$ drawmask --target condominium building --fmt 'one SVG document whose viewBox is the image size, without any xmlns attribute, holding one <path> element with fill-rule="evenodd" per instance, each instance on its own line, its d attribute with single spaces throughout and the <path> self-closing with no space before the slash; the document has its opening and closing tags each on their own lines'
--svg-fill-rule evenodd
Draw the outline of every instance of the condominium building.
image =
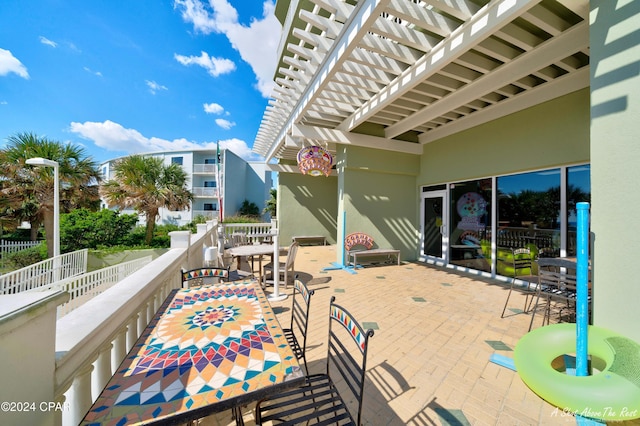
<svg viewBox="0 0 640 426">
<path fill-rule="evenodd" d="M 183 225 L 191 222 L 198 217 L 209 219 L 232 216 L 237 214 L 245 200 L 258 206 L 261 213 L 269 196 L 269 191 L 272 186 L 271 172 L 267 170 L 264 162 L 258 162 L 246 161 L 231 151 L 224 149 L 220 150 L 219 174 L 216 158 L 216 149 L 153 152 L 146 155 L 162 158 L 165 164 L 180 164 L 188 174 L 188 189 L 195 195 L 189 210 L 173 211 L 164 208 L 160 210 L 157 223 Z M 109 160 L 101 165 L 103 179 L 107 180 L 113 178 L 113 164 L 122 157 Z M 103 207 L 108 207 L 103 199 Z M 127 210 L 128 214 L 133 210 Z"/>
</svg>

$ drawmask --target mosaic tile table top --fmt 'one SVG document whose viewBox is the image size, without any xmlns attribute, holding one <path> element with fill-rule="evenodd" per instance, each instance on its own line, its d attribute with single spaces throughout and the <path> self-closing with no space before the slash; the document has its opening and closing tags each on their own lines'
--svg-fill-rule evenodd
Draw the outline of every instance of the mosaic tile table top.
<svg viewBox="0 0 640 426">
<path fill-rule="evenodd" d="M 303 375 L 269 303 L 258 282 L 246 281 L 187 289 L 172 292 L 93 405 L 83 421 L 83 425 L 115 425 L 172 423 L 198 418 L 258 399 L 287 387 L 299 385 L 303 380 Z"/>
</svg>

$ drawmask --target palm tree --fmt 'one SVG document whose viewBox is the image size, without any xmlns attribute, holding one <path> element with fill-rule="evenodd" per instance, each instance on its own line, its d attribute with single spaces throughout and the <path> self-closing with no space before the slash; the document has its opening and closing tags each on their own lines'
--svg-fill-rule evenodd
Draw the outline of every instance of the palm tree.
<svg viewBox="0 0 640 426">
<path fill-rule="evenodd" d="M 46 236 L 53 235 L 54 189 L 54 170 L 49 167 L 34 167 L 26 164 L 26 159 L 40 157 L 55 161 L 59 164 L 60 201 L 62 213 L 75 208 L 94 205 L 99 201 L 98 186 L 101 176 L 98 166 L 91 157 L 87 156 L 84 148 L 71 144 L 65 144 L 29 133 L 25 132 L 8 137 L 6 147 L 0 151 L 0 177 L 2 181 L 0 192 L 5 199 L 4 216 L 17 222 L 25 220 L 31 223 L 31 239 L 35 240 L 40 225 L 44 224 Z M 49 257 L 53 255 L 53 240 L 47 237 L 47 245 Z"/>
<path fill-rule="evenodd" d="M 193 194 L 186 187 L 188 176 L 182 167 L 177 164 L 164 165 L 162 158 L 138 155 L 133 155 L 114 162 L 114 178 L 101 184 L 100 193 L 110 207 L 131 208 L 146 216 L 146 229 L 145 244 L 151 244 L 155 222 L 160 208 L 167 208 L 171 210 L 181 210 L 188 209 L 193 198 Z"/>
<path fill-rule="evenodd" d="M 271 215 L 272 219 L 276 217 L 277 197 L 277 189 L 271 187 L 270 192 L 270 198 L 266 201 L 266 205 L 264 209 L 263 210 L 263 214 L 267 213 Z"/>
</svg>

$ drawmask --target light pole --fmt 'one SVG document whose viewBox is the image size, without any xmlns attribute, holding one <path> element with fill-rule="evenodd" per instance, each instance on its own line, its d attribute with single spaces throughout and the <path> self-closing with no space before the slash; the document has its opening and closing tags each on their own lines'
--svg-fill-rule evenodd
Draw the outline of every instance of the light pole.
<svg viewBox="0 0 640 426">
<path fill-rule="evenodd" d="M 37 166 L 53 167 L 54 171 L 54 203 L 53 236 L 53 255 L 56 259 L 60 254 L 60 214 L 59 191 L 59 166 L 58 162 L 40 157 L 35 158 L 26 159 L 26 164 Z"/>
</svg>

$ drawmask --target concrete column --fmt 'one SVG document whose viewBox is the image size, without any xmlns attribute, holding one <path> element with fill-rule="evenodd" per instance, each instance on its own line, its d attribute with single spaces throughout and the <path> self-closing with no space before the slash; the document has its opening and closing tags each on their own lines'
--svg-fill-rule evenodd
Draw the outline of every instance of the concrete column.
<svg viewBox="0 0 640 426">
<path fill-rule="evenodd" d="M 0 376 L 0 401 L 4 404 L 28 404 L 28 409 L 19 409 L 16 405 L 16 411 L 1 410 L 2 426 L 21 425 L 37 425 L 54 426 L 56 415 L 55 410 L 41 409 L 42 404 L 55 403 L 55 346 L 57 306 L 68 301 L 68 293 L 56 291 L 43 291 L 4 295 L 0 304 Z"/>
</svg>

